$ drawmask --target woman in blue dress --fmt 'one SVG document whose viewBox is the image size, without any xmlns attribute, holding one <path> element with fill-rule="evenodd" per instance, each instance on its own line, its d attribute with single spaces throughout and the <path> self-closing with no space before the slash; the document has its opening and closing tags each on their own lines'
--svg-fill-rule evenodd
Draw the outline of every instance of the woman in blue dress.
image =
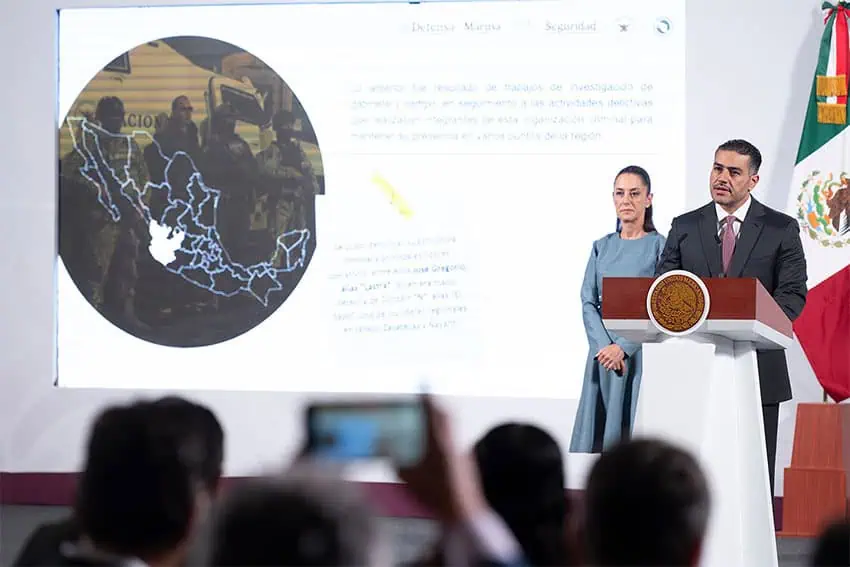
<svg viewBox="0 0 850 567">
<path fill-rule="evenodd" d="M 641 377 L 641 355 L 640 344 L 632 343 L 607 330 L 603 324 L 601 312 L 602 281 L 604 277 L 652 277 L 666 239 L 658 233 L 652 221 L 652 195 L 649 175 L 642 167 L 632 165 L 620 171 L 614 181 L 613 201 L 618 219 L 616 231 L 594 242 L 586 270 L 581 292 L 584 325 L 590 348 L 587 359 L 581 395 L 571 440 L 570 452 L 585 453 L 601 452 L 631 434 Z"/>
</svg>

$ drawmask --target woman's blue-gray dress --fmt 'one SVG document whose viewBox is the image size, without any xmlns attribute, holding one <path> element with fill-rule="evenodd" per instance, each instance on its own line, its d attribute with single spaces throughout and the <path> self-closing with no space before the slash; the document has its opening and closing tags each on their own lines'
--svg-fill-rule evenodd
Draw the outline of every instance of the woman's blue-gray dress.
<svg viewBox="0 0 850 567">
<path fill-rule="evenodd" d="M 590 348 L 587 359 L 582 390 L 570 445 L 570 452 L 589 453 L 607 449 L 631 432 L 641 377 L 641 353 L 639 344 L 632 343 L 605 329 L 601 315 L 602 281 L 604 277 L 652 277 L 666 239 L 657 232 L 652 232 L 639 239 L 629 240 L 621 239 L 618 233 L 612 233 L 594 242 L 587 266 L 581 291 L 584 324 Z M 618 344 L 626 354 L 627 371 L 623 377 L 605 369 L 594 357 L 600 349 L 613 343 Z"/>
</svg>

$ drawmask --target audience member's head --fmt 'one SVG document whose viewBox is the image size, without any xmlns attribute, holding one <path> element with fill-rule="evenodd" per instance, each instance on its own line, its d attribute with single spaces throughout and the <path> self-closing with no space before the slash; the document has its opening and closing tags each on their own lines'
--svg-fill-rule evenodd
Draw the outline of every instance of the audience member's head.
<svg viewBox="0 0 850 567">
<path fill-rule="evenodd" d="M 380 542 L 377 520 L 353 488 L 336 479 L 329 479 L 317 469 L 302 464 L 284 477 L 248 481 L 229 490 L 215 519 L 211 535 L 210 564 L 214 566 L 277 566 L 281 565 L 322 566 L 361 565 L 366 566 L 389 565 L 387 550 Z"/>
<path fill-rule="evenodd" d="M 151 403 L 149 419 L 154 420 L 164 434 L 174 435 L 177 442 L 188 449 L 181 449 L 187 459 L 186 464 L 200 489 L 196 501 L 196 513 L 199 520 L 203 518 L 207 503 L 215 497 L 221 476 L 223 456 L 223 430 L 215 415 L 207 408 L 178 397 L 170 396 Z M 25 543 L 16 561 L 15 565 L 54 565 L 62 556 L 62 548 L 66 543 L 77 544 L 81 536 L 77 519 L 73 515 L 57 523 L 43 524 L 33 532 Z"/>
<path fill-rule="evenodd" d="M 709 516 L 709 492 L 706 479 L 696 460 L 688 453 L 662 441 L 652 440 L 634 440 L 619 445 L 601 456 L 593 468 L 587 485 L 585 531 L 588 563 L 600 567 L 646 565 L 685 567 L 698 565 Z"/>
<path fill-rule="evenodd" d="M 532 565 L 565 565 L 571 562 L 567 541 L 567 500 L 565 496 L 565 485 L 563 456 L 557 443 L 548 433 L 533 425 L 514 423 L 508 423 L 493 428 L 475 445 L 474 452 L 480 473 L 483 491 L 490 506 L 502 517 L 513 532 Z"/>
<path fill-rule="evenodd" d="M 208 492 L 213 497 L 218 494 L 221 479 L 224 456 L 224 435 L 223 428 L 213 412 L 206 407 L 177 396 L 168 396 L 157 400 L 153 403 L 154 409 L 162 423 L 171 427 L 175 434 L 181 437 L 185 443 L 201 447 L 194 454 L 200 456 L 200 461 L 190 464 Z"/>
<path fill-rule="evenodd" d="M 844 567 L 850 565 L 850 518 L 833 524 L 826 528 L 819 537 L 816 543 L 812 559 L 812 567 Z"/>
<path fill-rule="evenodd" d="M 89 438 L 85 466 L 79 483 L 75 512 L 86 544 L 97 554 L 125 558 L 137 558 L 151 565 L 175 565 L 182 561 L 192 530 L 198 485 L 190 464 L 200 458 L 194 449 L 153 416 L 150 402 L 106 409 L 95 421 Z"/>
</svg>

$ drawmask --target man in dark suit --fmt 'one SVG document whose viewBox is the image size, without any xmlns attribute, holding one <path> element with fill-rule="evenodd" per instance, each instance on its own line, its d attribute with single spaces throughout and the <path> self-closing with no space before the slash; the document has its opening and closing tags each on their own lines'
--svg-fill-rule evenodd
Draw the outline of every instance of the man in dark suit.
<svg viewBox="0 0 850 567">
<path fill-rule="evenodd" d="M 715 153 L 710 179 L 710 190 L 713 202 L 674 219 L 663 253 L 656 270 L 656 276 L 675 269 L 683 269 L 702 277 L 758 278 L 790 320 L 796 319 L 804 308 L 807 291 L 807 274 L 805 257 L 799 234 L 799 225 L 795 219 L 765 206 L 749 195 L 760 179 L 758 174 L 762 159 L 758 149 L 746 140 L 730 140 L 719 146 Z M 774 494 L 774 476 L 779 404 L 792 398 L 785 352 L 779 350 L 757 352 L 771 494 Z"/>
</svg>

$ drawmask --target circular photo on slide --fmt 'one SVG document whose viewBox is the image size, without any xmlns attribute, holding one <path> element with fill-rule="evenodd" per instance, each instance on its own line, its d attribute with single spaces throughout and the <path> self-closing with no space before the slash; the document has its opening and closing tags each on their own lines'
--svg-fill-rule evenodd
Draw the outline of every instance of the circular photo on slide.
<svg viewBox="0 0 850 567">
<path fill-rule="evenodd" d="M 199 347 L 223 342 L 243 334 L 263 322 L 283 304 L 301 280 L 316 247 L 315 199 L 324 193 L 323 165 L 317 138 L 301 102 L 282 78 L 259 58 L 235 46 L 207 37 L 171 37 L 137 46 L 111 61 L 88 82 L 59 126 L 59 253 L 69 275 L 87 301 L 112 324 L 142 340 L 174 347 Z"/>
</svg>

